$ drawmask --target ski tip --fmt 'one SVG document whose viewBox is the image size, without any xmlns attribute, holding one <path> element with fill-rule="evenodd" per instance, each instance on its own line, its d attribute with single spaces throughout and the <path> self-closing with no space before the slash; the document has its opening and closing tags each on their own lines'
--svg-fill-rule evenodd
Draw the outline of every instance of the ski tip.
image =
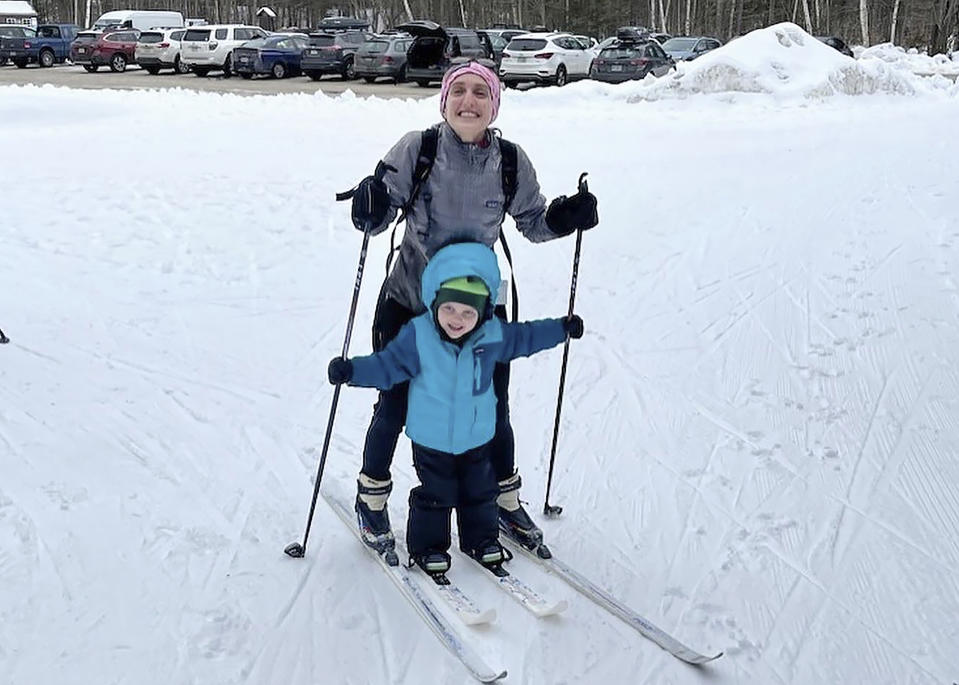
<svg viewBox="0 0 959 685">
<path fill-rule="evenodd" d="M 492 683 L 507 677 L 507 672 L 508 671 L 504 670 L 497 674 L 493 674 L 479 679 L 484 683 Z"/>
<path fill-rule="evenodd" d="M 466 625 L 473 626 L 491 624 L 495 622 L 497 618 L 497 613 L 495 608 L 489 608 L 487 610 L 468 615 L 462 615 L 461 618 Z"/>
</svg>

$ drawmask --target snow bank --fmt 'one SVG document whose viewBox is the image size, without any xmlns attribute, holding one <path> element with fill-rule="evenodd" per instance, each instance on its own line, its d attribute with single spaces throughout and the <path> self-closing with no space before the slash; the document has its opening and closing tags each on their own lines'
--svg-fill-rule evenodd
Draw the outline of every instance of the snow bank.
<svg viewBox="0 0 959 685">
<path fill-rule="evenodd" d="M 686 98 L 693 95 L 746 93 L 770 95 L 777 99 L 818 99 L 838 95 L 879 95 L 913 96 L 935 92 L 952 93 L 956 90 L 948 79 L 925 79 L 906 70 L 892 66 L 882 59 L 868 59 L 860 61 L 847 57 L 816 39 L 795 24 L 786 22 L 752 32 L 692 62 L 679 64 L 676 72 L 667 77 L 644 84 L 628 97 L 630 101 Z"/>
<path fill-rule="evenodd" d="M 920 52 L 914 48 L 907 49 L 888 42 L 867 48 L 859 48 L 855 50 L 857 58 L 862 62 L 869 63 L 878 61 L 897 69 L 919 75 L 942 75 L 954 79 L 959 73 L 959 53 L 954 54 L 951 58 L 943 53 L 932 56 Z"/>
</svg>

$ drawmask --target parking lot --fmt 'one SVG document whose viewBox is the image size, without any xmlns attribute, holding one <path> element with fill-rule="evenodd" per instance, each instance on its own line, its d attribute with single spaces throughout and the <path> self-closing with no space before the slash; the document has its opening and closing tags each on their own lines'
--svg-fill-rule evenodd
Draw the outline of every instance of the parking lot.
<svg viewBox="0 0 959 685">
<path fill-rule="evenodd" d="M 76 88 L 103 89 L 123 89 L 180 88 L 212 92 L 225 92 L 250 95 L 289 93 L 312 93 L 319 91 L 333 95 L 349 90 L 361 96 L 375 95 L 381 97 L 428 97 L 439 92 L 438 84 L 424 88 L 412 83 L 393 84 L 386 80 L 370 84 L 360 80 L 344 81 L 334 75 L 317 82 L 304 77 L 296 77 L 280 80 L 263 77 L 250 80 L 224 77 L 218 74 L 200 78 L 192 74 L 178 75 L 165 70 L 154 76 L 133 65 L 123 73 L 113 73 L 106 69 L 90 74 L 81 67 L 67 64 L 44 69 L 33 65 L 22 70 L 9 64 L 0 68 L 0 85 L 17 84 L 46 84 Z"/>
</svg>

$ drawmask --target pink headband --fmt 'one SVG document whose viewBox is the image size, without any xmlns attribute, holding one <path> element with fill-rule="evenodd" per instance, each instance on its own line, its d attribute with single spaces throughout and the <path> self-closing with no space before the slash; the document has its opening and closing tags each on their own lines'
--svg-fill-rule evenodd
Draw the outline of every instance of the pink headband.
<svg viewBox="0 0 959 685">
<path fill-rule="evenodd" d="M 500 103 L 500 83 L 498 78 L 492 70 L 475 61 L 471 61 L 461 65 L 454 65 L 449 68 L 444 76 L 441 87 L 441 98 L 440 105 L 441 115 L 445 116 L 445 109 L 451 85 L 458 78 L 466 74 L 474 74 L 482 78 L 489 88 L 491 97 L 492 113 L 491 122 L 496 120 Z"/>
</svg>

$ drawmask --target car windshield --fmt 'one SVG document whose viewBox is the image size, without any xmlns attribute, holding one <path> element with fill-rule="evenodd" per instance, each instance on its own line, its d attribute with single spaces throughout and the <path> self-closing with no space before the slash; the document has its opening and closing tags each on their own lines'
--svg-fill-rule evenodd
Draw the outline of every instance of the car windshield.
<svg viewBox="0 0 959 685">
<path fill-rule="evenodd" d="M 260 38 L 256 38 L 242 43 L 241 47 L 245 48 L 256 49 L 267 47 L 268 39 Z M 273 47 L 278 41 L 278 39 L 269 40 L 269 47 Z"/>
<path fill-rule="evenodd" d="M 691 50 L 699 40 L 696 38 L 672 38 L 664 43 L 662 46 L 665 50 Z"/>
<path fill-rule="evenodd" d="M 389 43 L 385 41 L 368 41 L 361 46 L 359 50 L 364 53 L 373 54 L 387 52 L 389 45 Z"/>
<path fill-rule="evenodd" d="M 618 46 L 605 49 L 600 52 L 600 57 L 607 59 L 623 59 L 635 57 L 642 55 L 642 47 L 624 46 Z"/>
<path fill-rule="evenodd" d="M 335 41 L 335 36 L 329 35 L 324 35 L 320 36 L 310 36 L 309 42 L 311 46 L 324 47 L 329 47 L 334 45 Z"/>
<path fill-rule="evenodd" d="M 511 51 L 536 51 L 545 48 L 547 44 L 546 40 L 542 39 L 519 38 L 515 38 L 509 42 L 507 49 Z"/>
<path fill-rule="evenodd" d="M 157 43 L 161 42 L 163 38 L 163 34 L 158 32 L 144 32 L 139 36 L 138 42 L 143 43 Z"/>
<path fill-rule="evenodd" d="M 183 41 L 208 41 L 210 36 L 210 30 L 189 29 L 184 35 Z"/>
<path fill-rule="evenodd" d="M 105 30 L 109 28 L 116 27 L 121 24 L 121 20 L 117 19 L 111 19 L 107 20 L 104 20 L 96 22 L 93 27 L 94 29 Z"/>
<path fill-rule="evenodd" d="M 97 32 L 80 32 L 77 36 L 77 40 L 83 42 L 90 42 L 94 41 L 101 35 Z"/>
</svg>

